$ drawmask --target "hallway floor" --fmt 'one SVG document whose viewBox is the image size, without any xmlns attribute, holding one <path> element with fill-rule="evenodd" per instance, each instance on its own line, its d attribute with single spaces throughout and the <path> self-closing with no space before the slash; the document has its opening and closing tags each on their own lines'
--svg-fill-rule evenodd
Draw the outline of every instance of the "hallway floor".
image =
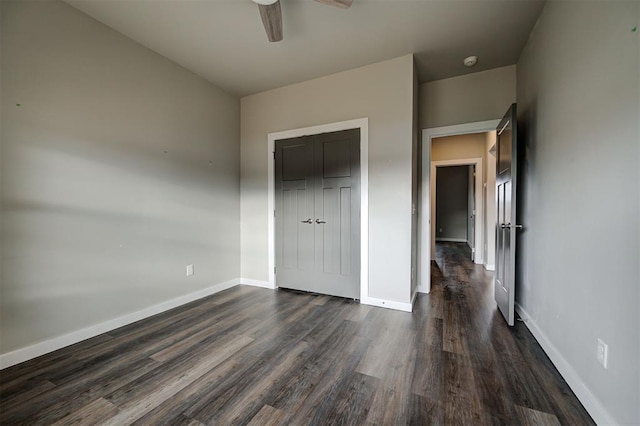
<svg viewBox="0 0 640 426">
<path fill-rule="evenodd" d="M 5 424 L 189 424 L 253 425 L 282 424 L 470 424 L 561 424 L 582 425 L 594 423 L 522 323 L 509 330 L 494 304 L 491 274 L 470 261 L 463 244 L 438 244 L 432 294 L 418 296 L 413 314 L 377 308 L 334 297 L 288 291 L 276 291 L 240 286 L 1 371 L 0 423 Z"/>
</svg>

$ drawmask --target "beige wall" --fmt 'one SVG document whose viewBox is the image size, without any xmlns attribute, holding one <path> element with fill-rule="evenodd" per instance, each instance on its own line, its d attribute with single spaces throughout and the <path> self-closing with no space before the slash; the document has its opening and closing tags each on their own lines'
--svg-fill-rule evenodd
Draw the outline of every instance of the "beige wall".
<svg viewBox="0 0 640 426">
<path fill-rule="evenodd" d="M 516 66 L 513 65 L 494 69 L 452 78 L 425 83 L 420 86 L 420 129 L 497 119 L 501 118 L 516 98 Z"/>
<path fill-rule="evenodd" d="M 2 80 L 1 187 L 2 213 L 1 352 L 5 353 L 128 314 L 239 276 L 239 100 L 226 94 L 204 80 L 59 1 L 2 1 Z M 195 263 L 195 276 L 185 278 L 185 264 Z"/>
<path fill-rule="evenodd" d="M 554 2 L 547 3 L 518 63 L 518 123 L 524 146 L 520 208 L 520 219 L 526 229 L 520 236 L 517 299 L 529 316 L 528 324 L 537 332 L 543 346 L 596 421 L 601 424 L 640 424 L 640 320 L 638 303 L 640 294 L 640 198 L 639 128 L 640 40 L 633 28 L 638 25 L 640 3 L 636 1 L 599 2 Z M 609 345 L 609 366 L 604 369 L 595 358 L 598 337 Z"/>
<path fill-rule="evenodd" d="M 470 134 L 444 137 L 440 137 L 432 139 L 432 148 L 431 161 L 440 161 L 474 158 L 484 158 L 485 154 L 485 146 L 486 138 L 485 133 L 476 133 Z"/>
<path fill-rule="evenodd" d="M 369 291 L 371 297 L 402 302 L 409 302 L 411 285 L 412 216 L 411 212 L 412 190 L 412 167 L 413 56 L 408 56 L 241 98 L 241 262 L 242 278 L 268 281 L 267 167 L 268 163 L 267 140 L 268 133 L 364 117 L 369 117 Z"/>
</svg>

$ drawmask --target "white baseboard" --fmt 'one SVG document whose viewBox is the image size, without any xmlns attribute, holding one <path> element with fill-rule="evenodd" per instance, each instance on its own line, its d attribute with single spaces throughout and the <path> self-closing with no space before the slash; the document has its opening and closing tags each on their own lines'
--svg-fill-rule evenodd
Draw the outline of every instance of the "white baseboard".
<svg viewBox="0 0 640 426">
<path fill-rule="evenodd" d="M 380 307 L 397 310 L 408 312 L 412 312 L 413 301 L 409 303 L 386 300 L 369 297 L 367 297 L 360 299 L 362 304 Z"/>
<path fill-rule="evenodd" d="M 493 264 L 484 264 L 485 269 L 489 271 L 495 271 L 495 265 Z"/>
<path fill-rule="evenodd" d="M 515 309 L 533 335 L 564 379 L 596 423 L 599 425 L 611 425 L 618 424 L 598 399 L 585 384 L 569 362 L 563 356 L 553 343 L 549 340 L 545 334 L 522 306 L 516 303 Z"/>
<path fill-rule="evenodd" d="M 406 303 L 386 300 L 368 297 L 362 298 L 360 302 L 365 305 L 369 305 L 410 312 L 412 312 L 413 305 L 419 291 L 415 291 L 412 296 L 410 303 Z M 270 289 L 275 289 L 276 287 L 267 281 L 256 280 L 254 279 L 240 278 L 240 284 Z"/>
<path fill-rule="evenodd" d="M 468 241 L 466 239 L 454 238 L 441 238 L 437 237 L 435 240 L 435 241 L 444 242 L 448 242 L 467 243 L 468 245 Z"/>
<path fill-rule="evenodd" d="M 126 315 L 41 342 L 0 355 L 0 370 L 82 341 L 115 329 L 194 301 L 233 287 L 240 283 L 240 279 L 236 278 L 183 296 L 181 296 Z"/>
<path fill-rule="evenodd" d="M 417 289 L 417 291 L 418 293 L 429 294 L 430 291 L 424 286 L 419 285 Z"/>
<path fill-rule="evenodd" d="M 267 281 L 258 280 L 245 278 L 240 278 L 240 284 L 270 289 L 275 289 L 276 287 Z"/>
</svg>

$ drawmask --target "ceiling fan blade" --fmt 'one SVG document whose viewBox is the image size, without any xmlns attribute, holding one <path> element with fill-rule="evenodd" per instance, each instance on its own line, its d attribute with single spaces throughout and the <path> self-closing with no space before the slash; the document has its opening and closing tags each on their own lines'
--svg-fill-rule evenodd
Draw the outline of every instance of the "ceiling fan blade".
<svg viewBox="0 0 640 426">
<path fill-rule="evenodd" d="M 315 0 L 321 3 L 337 7 L 344 9 L 348 9 L 352 4 L 354 0 Z"/>
<path fill-rule="evenodd" d="M 271 4 L 266 5 L 262 4 L 258 4 L 261 18 L 268 38 L 270 42 L 274 42 L 281 41 L 283 38 L 282 16 L 280 2 L 279 0 Z"/>
</svg>

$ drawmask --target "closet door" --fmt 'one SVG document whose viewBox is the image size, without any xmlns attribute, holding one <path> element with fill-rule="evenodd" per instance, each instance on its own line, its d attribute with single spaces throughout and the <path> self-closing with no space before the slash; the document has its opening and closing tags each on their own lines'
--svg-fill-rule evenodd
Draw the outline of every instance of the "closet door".
<svg viewBox="0 0 640 426">
<path fill-rule="evenodd" d="M 358 299 L 360 295 L 360 172 L 359 129 L 318 135 L 314 137 L 315 221 L 315 244 L 316 292 Z"/>
<path fill-rule="evenodd" d="M 360 185 L 359 130 L 349 130 L 299 138 L 276 141 L 276 284 L 281 287 L 352 298 L 359 298 L 360 292 Z"/>
<path fill-rule="evenodd" d="M 276 264 L 277 282 L 280 287 L 299 288 L 311 275 L 315 274 L 314 243 L 314 203 L 313 148 L 312 141 L 307 137 L 276 141 L 275 164 L 275 196 Z"/>
</svg>

